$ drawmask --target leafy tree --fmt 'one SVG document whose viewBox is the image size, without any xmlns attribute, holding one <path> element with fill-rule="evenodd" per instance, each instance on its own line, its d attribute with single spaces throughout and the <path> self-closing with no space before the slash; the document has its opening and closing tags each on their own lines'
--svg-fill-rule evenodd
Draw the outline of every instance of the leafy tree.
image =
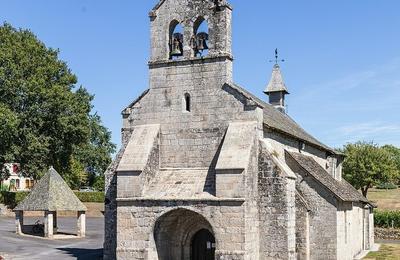
<svg viewBox="0 0 400 260">
<path fill-rule="evenodd" d="M 108 129 L 101 125 L 101 121 L 100 117 L 96 114 L 89 116 L 89 124 L 90 130 L 89 135 L 90 137 L 88 142 L 76 148 L 75 157 L 83 164 L 88 175 L 88 177 L 86 185 L 93 186 L 96 182 L 97 190 L 103 190 L 98 187 L 104 186 L 104 178 L 101 177 L 104 173 L 106 169 L 111 162 L 110 154 L 114 153 L 116 147 L 111 141 L 111 132 L 108 131 Z M 100 181 L 103 180 L 103 183 Z"/>
<path fill-rule="evenodd" d="M 23 174 L 38 179 L 52 165 L 72 186 L 81 185 L 85 178 L 78 177 L 81 170 L 95 168 L 94 172 L 99 173 L 105 169 L 104 163 L 109 161 L 115 145 L 110 142 L 109 133 L 102 125 L 99 116 L 91 114 L 93 96 L 89 94 L 85 88 L 76 86 L 77 78 L 70 70 L 65 63 L 58 58 L 59 51 L 47 47 L 31 32 L 27 30 L 18 30 L 5 23 L 0 29 L 0 167 L 6 162 L 19 162 Z"/>
<path fill-rule="evenodd" d="M 394 161 L 398 172 L 400 172 L 400 148 L 398 148 L 392 145 L 386 145 L 381 148 L 385 149 L 388 152 Z M 396 181 L 400 184 L 400 174 L 399 174 Z"/>
<path fill-rule="evenodd" d="M 343 164 L 343 168 L 344 178 L 352 184 L 357 189 L 361 189 L 363 195 L 367 197 L 368 189 L 382 182 L 389 182 L 396 178 L 399 174 L 394 161 L 390 153 L 386 150 L 373 143 L 362 142 L 358 142 L 353 144 L 347 144 L 342 151 L 345 153 L 346 157 Z"/>
</svg>

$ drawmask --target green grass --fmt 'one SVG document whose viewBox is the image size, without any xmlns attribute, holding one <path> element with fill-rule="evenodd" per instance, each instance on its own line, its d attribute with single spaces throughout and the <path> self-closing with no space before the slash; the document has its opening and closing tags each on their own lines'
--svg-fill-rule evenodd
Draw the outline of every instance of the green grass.
<svg viewBox="0 0 400 260">
<path fill-rule="evenodd" d="M 379 210 L 400 210 L 400 189 L 392 189 L 386 190 L 374 189 L 370 189 L 367 195 L 368 199 L 376 204 L 377 204 Z"/>
<path fill-rule="evenodd" d="M 364 259 L 365 260 L 399 260 L 400 258 L 400 244 L 382 244 L 379 251 L 377 252 L 372 252 L 367 255 Z"/>
</svg>

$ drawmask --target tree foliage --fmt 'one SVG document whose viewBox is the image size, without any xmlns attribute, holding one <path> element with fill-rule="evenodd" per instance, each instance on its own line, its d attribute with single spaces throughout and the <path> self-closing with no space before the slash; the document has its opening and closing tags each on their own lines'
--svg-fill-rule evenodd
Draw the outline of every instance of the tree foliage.
<svg viewBox="0 0 400 260">
<path fill-rule="evenodd" d="M 344 147 L 343 151 L 346 156 L 343 165 L 344 178 L 352 184 L 356 189 L 360 189 L 365 197 L 368 193 L 368 189 L 382 182 L 390 182 L 399 177 L 399 171 L 391 154 L 385 149 L 373 143 L 362 142 L 358 142 L 353 144 L 348 144 Z"/>
<path fill-rule="evenodd" d="M 77 178 L 77 171 L 89 169 L 88 173 L 99 174 L 105 170 L 105 164 L 111 160 L 111 154 L 115 148 L 110 139 L 110 134 L 106 128 L 102 126 L 100 118 L 96 115 L 91 114 L 93 96 L 89 94 L 85 88 L 76 86 L 77 78 L 70 70 L 65 63 L 58 58 L 58 50 L 47 48 L 34 34 L 27 30 L 18 30 L 5 23 L 0 29 L 0 166 L 7 162 L 19 162 L 24 175 L 40 178 L 49 166 L 54 166 L 70 184 L 77 182 L 82 182 L 82 178 Z"/>
</svg>

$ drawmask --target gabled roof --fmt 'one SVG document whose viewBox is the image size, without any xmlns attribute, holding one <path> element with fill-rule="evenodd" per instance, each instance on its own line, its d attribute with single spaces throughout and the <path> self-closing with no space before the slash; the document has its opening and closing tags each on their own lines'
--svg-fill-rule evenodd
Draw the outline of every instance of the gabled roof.
<svg viewBox="0 0 400 260">
<path fill-rule="evenodd" d="M 343 178 L 340 182 L 334 178 L 319 164 L 311 157 L 298 153 L 290 152 L 286 151 L 286 154 L 290 156 L 298 165 L 318 182 L 328 189 L 330 191 L 338 198 L 343 201 L 348 202 L 361 202 L 371 204 L 368 200 L 351 185 L 345 180 Z"/>
<path fill-rule="evenodd" d="M 141 95 L 131 102 L 129 106 L 125 108 L 122 112 L 122 114 L 124 114 L 128 108 L 133 108 L 134 105 L 138 102 L 145 96 L 146 96 L 150 89 L 146 89 Z"/>
<path fill-rule="evenodd" d="M 256 103 L 259 107 L 263 108 L 264 118 L 264 126 L 288 135 L 292 137 L 321 148 L 334 154 L 338 154 L 336 151 L 320 142 L 309 134 L 294 121 L 291 117 L 286 114 L 281 112 L 271 105 L 263 101 L 254 95 L 238 85 L 235 84 L 230 87 L 232 87 L 245 96 Z"/>
<path fill-rule="evenodd" d="M 283 92 L 287 94 L 289 94 L 288 90 L 284 82 L 283 77 L 278 64 L 275 64 L 273 68 L 272 75 L 269 83 L 264 93 L 268 94 L 274 92 Z"/>
<path fill-rule="evenodd" d="M 87 210 L 84 204 L 80 201 L 69 187 L 62 178 L 55 170 L 54 168 L 50 168 L 49 170 L 40 180 L 34 187 L 30 193 L 13 211 L 85 211 Z"/>
</svg>

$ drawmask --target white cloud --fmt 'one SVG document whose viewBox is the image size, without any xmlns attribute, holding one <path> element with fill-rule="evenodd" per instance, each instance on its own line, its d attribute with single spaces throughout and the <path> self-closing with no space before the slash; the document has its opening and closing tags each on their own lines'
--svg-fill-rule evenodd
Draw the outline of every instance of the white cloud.
<svg viewBox="0 0 400 260">
<path fill-rule="evenodd" d="M 380 134 L 391 134 L 400 133 L 400 123 L 399 125 L 393 124 L 385 124 L 381 122 L 370 122 L 366 123 L 362 123 L 344 126 L 337 129 L 340 134 L 345 135 L 351 135 L 355 134 L 363 136 L 368 136 Z"/>
</svg>

